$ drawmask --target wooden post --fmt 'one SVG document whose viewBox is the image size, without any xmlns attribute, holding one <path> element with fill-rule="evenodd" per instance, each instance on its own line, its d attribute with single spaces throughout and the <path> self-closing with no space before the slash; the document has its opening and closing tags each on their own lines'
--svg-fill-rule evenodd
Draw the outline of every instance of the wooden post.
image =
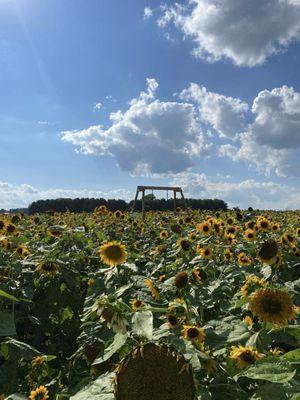
<svg viewBox="0 0 300 400">
<path fill-rule="evenodd" d="M 138 198 L 139 190 L 137 189 L 135 198 L 131 209 L 131 211 L 132 213 L 135 209 L 137 198 Z"/>
<path fill-rule="evenodd" d="M 181 193 L 181 197 L 183 201 L 185 211 L 187 211 L 187 207 L 185 198 L 184 197 L 182 189 L 180 192 Z"/>
<path fill-rule="evenodd" d="M 176 215 L 176 190 L 173 191 L 174 195 L 174 212 Z"/>
<path fill-rule="evenodd" d="M 142 218 L 144 221 L 145 217 L 145 191 L 143 188 L 142 193 Z"/>
</svg>

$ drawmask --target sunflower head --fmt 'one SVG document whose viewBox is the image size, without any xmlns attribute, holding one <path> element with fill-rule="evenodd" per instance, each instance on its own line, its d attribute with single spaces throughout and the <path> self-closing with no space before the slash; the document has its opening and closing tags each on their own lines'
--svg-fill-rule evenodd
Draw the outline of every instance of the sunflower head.
<svg viewBox="0 0 300 400">
<path fill-rule="evenodd" d="M 268 219 L 266 218 L 259 218 L 257 221 L 257 226 L 260 231 L 266 231 L 270 229 L 271 225 Z"/>
<path fill-rule="evenodd" d="M 287 324 L 291 321 L 295 319 L 297 315 L 297 308 L 294 304 L 288 292 L 282 289 L 262 288 L 253 293 L 250 298 L 249 305 L 250 310 L 252 314 L 258 317 L 263 322 L 267 322 L 272 323 L 279 326 L 283 326 Z"/>
<path fill-rule="evenodd" d="M 263 263 L 266 263 L 271 265 L 273 263 L 278 252 L 278 246 L 277 242 L 273 239 L 269 239 L 265 241 L 264 241 L 258 253 L 258 256 Z"/>
<path fill-rule="evenodd" d="M 188 325 L 184 325 L 182 331 L 182 335 L 184 339 L 190 341 L 198 343 L 202 343 L 204 341 L 205 337 L 205 333 L 203 329 L 197 326 Z"/>
<path fill-rule="evenodd" d="M 178 318 L 175 314 L 167 314 L 166 317 L 168 324 L 171 329 L 173 329 L 177 327 L 179 323 L 179 319 Z"/>
<path fill-rule="evenodd" d="M 164 239 L 168 238 L 169 234 L 167 230 L 162 230 L 160 233 L 160 238 L 163 239 Z"/>
<path fill-rule="evenodd" d="M 199 223 L 196 227 L 197 231 L 205 235 L 209 235 L 210 234 L 212 229 L 211 224 L 207 221 L 203 221 L 205 222 Z"/>
<path fill-rule="evenodd" d="M 127 256 L 127 252 L 125 246 L 115 241 L 114 241 L 103 244 L 99 249 L 99 254 L 102 261 L 106 264 L 111 266 L 115 266 L 120 265 L 126 262 Z"/>
<path fill-rule="evenodd" d="M 135 311 L 139 310 L 140 308 L 144 307 L 145 304 L 143 300 L 135 299 L 134 299 L 130 302 L 132 310 Z"/>
<path fill-rule="evenodd" d="M 123 362 L 119 365 L 115 382 L 115 396 L 116 400 L 188 400 L 194 400 L 196 393 L 196 387 L 191 368 L 182 355 L 176 351 L 165 346 L 160 346 L 153 343 L 147 343 L 145 346 L 136 348 L 125 358 Z"/>
<path fill-rule="evenodd" d="M 207 246 L 201 249 L 201 253 L 200 253 L 203 258 L 207 260 L 210 260 L 211 259 L 213 255 L 212 250 L 210 246 Z"/>
<path fill-rule="evenodd" d="M 188 273 L 184 271 L 181 272 L 177 273 L 177 274 L 174 279 L 174 285 L 175 285 L 177 289 L 183 289 L 187 287 L 188 283 L 188 278 L 189 280 Z"/>
<path fill-rule="evenodd" d="M 149 278 L 148 278 L 144 280 L 145 287 L 146 286 L 150 289 L 152 297 L 156 300 L 159 300 L 160 296 L 159 291 L 157 287 L 153 281 Z"/>
<path fill-rule="evenodd" d="M 241 291 L 242 297 L 246 297 L 258 289 L 259 289 L 266 286 L 267 282 L 263 279 L 258 278 L 256 275 L 252 274 L 250 275 L 248 275 L 244 284 L 241 288 Z"/>
<path fill-rule="evenodd" d="M 237 257 L 238 261 L 238 263 L 242 266 L 246 266 L 250 265 L 253 261 L 252 257 L 251 256 L 246 254 L 245 252 L 240 252 L 242 253 L 239 253 Z"/>
<path fill-rule="evenodd" d="M 245 368 L 252 364 L 253 364 L 258 360 L 265 356 L 263 355 L 265 354 L 260 353 L 252 347 L 234 346 L 233 346 L 230 353 L 229 357 L 235 361 L 238 368 L 241 369 Z"/>
<path fill-rule="evenodd" d="M 256 235 L 257 235 L 255 230 L 249 229 L 247 229 L 244 234 L 247 241 L 254 241 L 256 239 Z"/>
<path fill-rule="evenodd" d="M 171 229 L 173 233 L 180 234 L 181 234 L 182 230 L 180 226 L 177 224 L 173 224 L 170 226 L 170 230 Z"/>
<path fill-rule="evenodd" d="M 39 263 L 36 269 L 37 272 L 42 275 L 51 276 L 55 276 L 58 272 L 58 265 L 56 262 L 48 260 Z"/>
<path fill-rule="evenodd" d="M 49 394 L 48 389 L 44 386 L 43 385 L 30 392 L 29 400 L 45 400 L 49 399 Z"/>
<path fill-rule="evenodd" d="M 186 252 L 190 250 L 191 248 L 191 243 L 188 239 L 184 238 L 180 238 L 178 241 L 178 246 L 181 251 Z"/>
</svg>

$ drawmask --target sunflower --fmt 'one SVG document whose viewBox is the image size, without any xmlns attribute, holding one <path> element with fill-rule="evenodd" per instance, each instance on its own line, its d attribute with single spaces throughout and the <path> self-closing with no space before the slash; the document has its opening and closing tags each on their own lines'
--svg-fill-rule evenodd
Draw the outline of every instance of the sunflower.
<svg viewBox="0 0 300 400">
<path fill-rule="evenodd" d="M 261 279 L 256 276 L 253 274 L 252 274 L 247 277 L 245 282 L 241 289 L 241 291 L 242 297 L 246 297 L 258 289 L 259 289 L 266 286 L 268 284 L 267 283 L 263 278 Z"/>
<path fill-rule="evenodd" d="M 29 398 L 29 400 L 47 400 L 49 397 L 49 393 L 46 387 L 42 385 L 42 386 L 39 387 L 32 391 L 31 392 Z"/>
<path fill-rule="evenodd" d="M 31 365 L 33 368 L 39 366 L 39 365 L 43 365 L 46 361 L 46 358 L 43 356 L 38 356 L 34 358 L 33 358 L 31 362 Z"/>
<path fill-rule="evenodd" d="M 5 228 L 5 232 L 9 234 L 13 234 L 17 233 L 17 229 L 15 225 L 11 223 L 7 223 L 9 224 L 6 224 Z"/>
<path fill-rule="evenodd" d="M 177 274 L 174 279 L 174 284 L 178 290 L 183 289 L 187 287 L 188 283 L 188 273 L 184 271 L 182 271 Z"/>
<path fill-rule="evenodd" d="M 157 345 L 153 343 L 148 343 L 143 346 L 135 348 L 131 353 L 127 355 L 121 364 L 117 368 L 115 384 L 115 394 L 114 399 L 119 400 L 186 400 L 194 400 L 196 396 L 196 388 L 191 366 L 189 364 L 182 355 L 175 350 L 164 345 Z"/>
<path fill-rule="evenodd" d="M 253 318 L 252 320 L 251 316 L 248 315 L 244 317 L 243 320 L 244 323 L 249 326 L 253 325 Z"/>
<path fill-rule="evenodd" d="M 232 260 L 233 259 L 233 255 L 234 255 L 232 250 L 229 248 L 227 248 L 225 252 L 225 257 L 228 262 Z"/>
<path fill-rule="evenodd" d="M 106 264 L 111 266 L 115 266 L 120 265 L 126 262 L 127 258 L 127 252 L 125 246 L 115 241 L 114 241 L 103 244 L 99 249 L 99 254 L 102 261 Z"/>
<path fill-rule="evenodd" d="M 162 230 L 160 233 L 160 238 L 163 239 L 164 239 L 168 238 L 169 234 L 167 230 Z"/>
<path fill-rule="evenodd" d="M 256 231 L 255 231 L 251 229 L 247 229 L 244 234 L 247 241 L 254 241 L 256 238 Z"/>
<path fill-rule="evenodd" d="M 213 255 L 211 247 L 207 246 L 201 249 L 201 256 L 207 260 L 210 260 L 211 259 Z"/>
<path fill-rule="evenodd" d="M 181 251 L 186 252 L 190 250 L 191 248 L 191 243 L 188 239 L 184 238 L 180 238 L 178 241 L 178 246 Z"/>
<path fill-rule="evenodd" d="M 272 226 L 272 231 L 277 232 L 280 228 L 280 227 L 279 223 L 274 223 Z"/>
<path fill-rule="evenodd" d="M 132 310 L 135 311 L 139 310 L 140 308 L 144 307 L 145 304 L 143 300 L 135 299 L 134 299 L 130 302 Z"/>
<path fill-rule="evenodd" d="M 196 228 L 198 232 L 203 233 L 205 235 L 209 235 L 211 232 L 212 228 L 210 223 L 206 221 L 198 224 L 197 224 Z"/>
<path fill-rule="evenodd" d="M 229 357 L 234 360 L 235 360 L 236 363 L 238 368 L 241 369 L 245 368 L 252 364 L 253 364 L 258 360 L 264 357 L 264 354 L 260 353 L 252 347 L 234 346 L 233 346 L 230 353 Z"/>
<path fill-rule="evenodd" d="M 5 221 L 1 220 L 0 221 L 0 234 L 2 234 L 5 230 L 6 225 Z"/>
<path fill-rule="evenodd" d="M 42 275 L 51 276 L 55 276 L 58 272 L 58 265 L 56 262 L 52 261 L 48 260 L 50 261 L 43 261 L 39 263 L 36 269 L 37 272 Z"/>
<path fill-rule="evenodd" d="M 177 327 L 179 323 L 179 320 L 177 316 L 173 314 L 167 314 L 166 317 L 168 324 L 171 330 L 172 329 L 173 329 Z"/>
<path fill-rule="evenodd" d="M 21 257 L 25 257 L 29 255 L 30 253 L 27 247 L 28 246 L 23 245 L 19 245 L 16 250 L 16 254 Z"/>
<path fill-rule="evenodd" d="M 201 283 L 203 283 L 207 278 L 207 274 L 202 269 L 198 268 L 193 268 L 192 270 L 192 274 L 196 281 L 196 282 Z"/>
<path fill-rule="evenodd" d="M 144 280 L 145 287 L 146 286 L 150 289 L 152 297 L 156 300 L 159 300 L 160 296 L 157 286 L 154 283 L 150 278 L 148 278 Z"/>
<path fill-rule="evenodd" d="M 208 357 L 207 359 L 201 361 L 201 364 L 202 368 L 206 371 L 208 375 L 213 375 L 217 372 L 218 366 L 217 362 L 212 358 Z"/>
<path fill-rule="evenodd" d="M 171 229 L 173 233 L 180 234 L 181 234 L 182 230 L 180 226 L 177 224 L 173 224 L 170 226 L 170 230 Z"/>
<path fill-rule="evenodd" d="M 197 343 L 201 343 L 204 341 L 205 337 L 205 333 L 203 329 L 199 327 L 195 326 L 188 325 L 184 325 L 182 330 L 181 332 L 184 339 L 189 341 Z"/>
<path fill-rule="evenodd" d="M 115 218 L 121 218 L 123 214 L 122 211 L 118 210 L 117 209 L 114 213 Z"/>
<path fill-rule="evenodd" d="M 258 218 L 257 222 L 257 226 L 260 231 L 267 231 L 269 230 L 271 226 L 269 220 L 265 218 Z"/>
<path fill-rule="evenodd" d="M 279 326 L 283 326 L 287 324 L 291 321 L 295 319 L 297 315 L 297 307 L 293 303 L 292 299 L 287 291 L 279 289 L 263 288 L 256 291 L 250 296 L 249 307 L 252 314 L 259 317 L 262 322 L 269 322 Z"/>
<path fill-rule="evenodd" d="M 238 263 L 242 266 L 246 266 L 250 265 L 253 261 L 253 258 L 245 253 L 246 252 L 243 252 L 239 253 L 237 257 L 238 261 Z"/>
<path fill-rule="evenodd" d="M 277 242 L 273 239 L 268 239 L 267 241 L 263 242 L 263 243 L 258 253 L 258 256 L 262 262 L 271 265 L 273 264 L 276 258 L 278 251 L 278 247 Z"/>
</svg>

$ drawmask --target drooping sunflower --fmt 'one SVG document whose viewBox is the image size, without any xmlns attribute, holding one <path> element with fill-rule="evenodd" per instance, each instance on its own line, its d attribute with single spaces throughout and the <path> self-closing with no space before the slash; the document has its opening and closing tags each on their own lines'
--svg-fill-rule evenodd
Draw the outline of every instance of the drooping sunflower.
<svg viewBox="0 0 300 400">
<path fill-rule="evenodd" d="M 255 349 L 253 347 L 233 346 L 230 353 L 229 357 L 235 361 L 238 368 L 241 369 L 245 368 L 252 364 L 253 364 L 258 360 L 265 356 L 263 355 L 265 354 L 260 353 Z"/>
<path fill-rule="evenodd" d="M 142 347 L 138 347 L 129 354 L 118 367 L 116 374 L 115 387 L 115 400 L 194 400 L 196 395 L 196 388 L 191 366 L 187 362 L 183 356 L 174 349 L 163 345 L 157 345 L 153 343 L 148 343 Z"/>
<path fill-rule="evenodd" d="M 287 324 L 291 321 L 295 319 L 297 314 L 297 307 L 293 303 L 292 298 L 286 290 L 269 288 L 263 288 L 256 291 L 250 296 L 249 307 L 252 314 L 258 317 L 263 322 L 269 322 L 279 326 L 283 326 Z"/>
<path fill-rule="evenodd" d="M 39 387 L 32 391 L 31 392 L 29 398 L 31 400 L 46 400 L 49 398 L 49 394 L 48 389 L 44 386 L 43 385 Z"/>
<path fill-rule="evenodd" d="M 160 296 L 159 291 L 157 287 L 153 281 L 149 278 L 148 278 L 144 280 L 145 287 L 146 286 L 150 289 L 152 297 L 156 300 L 159 300 Z"/>
<path fill-rule="evenodd" d="M 189 276 L 188 278 L 188 273 L 184 271 L 178 273 L 177 274 L 174 279 L 174 284 L 176 287 L 176 288 L 180 290 L 186 288 L 188 284 Z"/>
<path fill-rule="evenodd" d="M 115 241 L 114 241 L 103 244 L 99 249 L 99 254 L 102 261 L 106 264 L 111 266 L 115 266 L 120 265 L 126 262 L 127 258 L 127 252 L 125 247 L 126 246 Z"/>
<path fill-rule="evenodd" d="M 36 270 L 39 274 L 49 276 L 54 276 L 58 273 L 58 269 L 59 269 L 58 265 L 55 261 L 47 260 L 45 261 L 43 261 L 38 264 Z"/>
<path fill-rule="evenodd" d="M 27 247 L 28 246 L 23 245 L 19 245 L 16 250 L 16 254 L 21 257 L 25 257 L 29 255 L 30 253 Z"/>
<path fill-rule="evenodd" d="M 197 326 L 188 325 L 184 325 L 182 330 L 181 332 L 184 339 L 192 342 L 201 343 L 205 340 L 205 333 L 203 329 Z"/>
<path fill-rule="evenodd" d="M 258 256 L 260 260 L 264 263 L 271 265 L 274 263 L 279 250 L 277 242 L 273 239 L 269 239 L 265 241 L 264 241 L 258 253 Z"/>
</svg>

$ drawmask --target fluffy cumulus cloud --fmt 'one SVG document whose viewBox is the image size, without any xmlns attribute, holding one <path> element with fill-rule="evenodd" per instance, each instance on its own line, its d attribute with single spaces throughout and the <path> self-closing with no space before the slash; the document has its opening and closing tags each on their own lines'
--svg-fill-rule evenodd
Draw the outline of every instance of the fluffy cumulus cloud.
<svg viewBox="0 0 300 400">
<path fill-rule="evenodd" d="M 285 49 L 292 42 L 300 39 L 300 2 L 296 0 L 203 0 L 186 0 L 185 2 L 168 7 L 164 6 L 162 14 L 158 20 L 158 25 L 166 29 L 170 22 L 174 22 L 175 26 L 179 28 L 185 36 L 191 37 L 195 44 L 193 54 L 212 63 L 223 58 L 229 59 L 238 66 L 247 66 L 251 67 L 264 63 L 268 57 Z"/>
<path fill-rule="evenodd" d="M 152 9 L 150 7 L 146 7 L 144 8 L 144 12 L 143 16 L 144 20 L 146 20 L 152 17 L 153 13 Z"/>
<path fill-rule="evenodd" d="M 254 180 L 246 180 L 236 183 L 222 181 L 214 182 L 210 181 L 205 174 L 201 174 L 189 172 L 178 174 L 171 183 L 182 187 L 187 197 L 196 198 L 217 198 L 222 199 L 228 203 L 230 207 L 238 206 L 241 208 L 247 208 L 250 206 L 261 209 L 300 209 L 300 189 L 281 184 L 268 181 L 264 182 L 258 182 Z"/>
<path fill-rule="evenodd" d="M 269 174 L 273 172 L 280 176 L 299 176 L 299 167 L 298 169 L 300 154 L 300 94 L 293 89 L 286 86 L 269 91 L 265 90 L 260 92 L 254 100 L 252 107 L 252 111 L 254 118 L 254 122 L 248 126 L 248 130 L 240 135 L 240 148 L 229 144 L 222 145 L 220 149 L 220 154 L 228 156 L 234 160 L 245 160 L 254 165 L 259 169 Z"/>
<path fill-rule="evenodd" d="M 36 200 L 43 199 L 70 198 L 93 198 L 114 198 L 118 199 L 131 200 L 134 194 L 130 191 L 125 189 L 120 189 L 108 191 L 99 191 L 83 189 L 74 190 L 68 189 L 46 189 L 48 190 L 39 189 L 27 184 L 14 185 L 6 182 L 0 182 L 0 202 L 1 208 L 7 209 L 23 207 L 27 207 L 32 202 Z"/>
<path fill-rule="evenodd" d="M 205 122 L 216 130 L 221 137 L 235 138 L 238 133 L 242 132 L 246 129 L 245 118 L 245 114 L 248 110 L 248 104 L 236 98 L 229 97 L 216 93 L 208 91 L 204 86 L 200 86 L 192 82 L 189 87 L 181 92 L 180 97 L 182 99 L 195 102 L 198 106 L 198 110 L 202 121 Z"/>
<path fill-rule="evenodd" d="M 69 131 L 62 132 L 61 139 L 77 146 L 78 150 L 86 154 L 107 155 L 113 156 L 122 170 L 127 171 L 134 175 L 176 173 L 186 170 L 194 165 L 194 157 L 204 157 L 209 153 L 211 145 L 206 140 L 198 121 L 198 114 L 194 104 L 182 102 L 164 102 L 157 99 L 156 94 L 158 84 L 155 79 L 147 79 L 147 91 L 140 93 L 139 97 L 132 99 L 129 104 L 129 108 L 125 111 L 118 111 L 110 114 L 111 126 L 106 128 L 100 125 L 81 130 Z"/>
</svg>

